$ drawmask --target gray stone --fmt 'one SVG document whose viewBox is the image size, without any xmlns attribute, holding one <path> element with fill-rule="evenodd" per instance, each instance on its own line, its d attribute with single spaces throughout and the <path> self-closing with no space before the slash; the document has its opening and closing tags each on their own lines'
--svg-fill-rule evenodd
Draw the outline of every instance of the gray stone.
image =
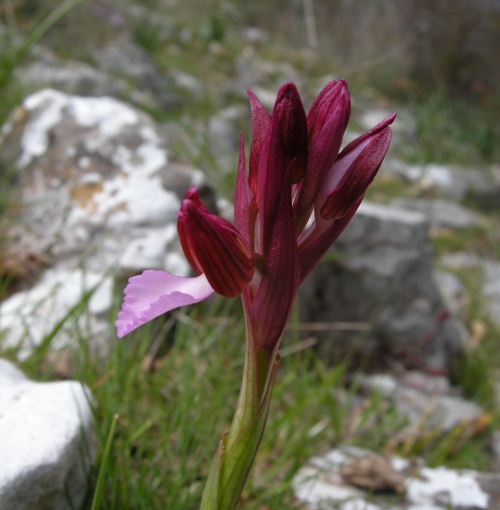
<svg viewBox="0 0 500 510">
<path fill-rule="evenodd" d="M 430 163 L 426 165 L 416 164 L 409 164 L 397 159 L 392 158 L 388 158 L 382 167 L 382 171 L 397 176 L 410 183 L 419 185 L 424 189 L 430 189 L 438 191 L 442 195 L 455 199 L 462 199 L 468 194 L 477 195 L 483 197 L 487 196 L 492 193 L 497 193 L 495 186 L 492 180 L 486 173 L 476 169 Z"/>
<path fill-rule="evenodd" d="M 143 75 L 136 70 L 133 77 L 118 71 L 115 67 L 103 65 L 97 68 L 85 62 L 70 60 L 61 60 L 44 48 L 37 46 L 32 50 L 34 60 L 30 63 L 16 69 L 16 76 L 27 90 L 34 92 L 44 88 L 53 88 L 65 93 L 86 96 L 107 96 L 129 100 L 143 108 L 167 108 L 177 102 L 167 89 L 165 79 L 154 67 L 149 61 L 149 68 L 143 61 L 150 58 L 142 54 L 132 56 L 144 64 Z M 113 47 L 118 52 L 120 47 L 124 52 L 131 51 L 128 44 L 124 42 L 122 46 L 118 43 Z M 108 48 L 101 57 L 107 58 Z M 158 88 L 162 88 L 162 93 L 158 94 Z"/>
<path fill-rule="evenodd" d="M 500 471 L 500 430 L 499 432 L 498 430 L 493 432 L 491 442 L 491 447 L 494 458 L 493 461 L 494 468 L 498 471 Z"/>
<path fill-rule="evenodd" d="M 496 324 L 500 326 L 500 262 L 489 261 L 485 261 L 483 266 L 484 268 L 484 277 L 483 294 L 485 298 L 487 311 L 491 320 Z"/>
<path fill-rule="evenodd" d="M 114 41 L 94 52 L 94 61 L 98 69 L 132 83 L 134 90 L 142 92 L 147 91 L 151 98 L 151 100 L 161 108 L 168 109 L 175 105 L 177 101 L 173 96 L 165 76 L 157 69 L 149 55 L 141 48 L 128 39 L 124 38 L 123 39 Z"/>
<path fill-rule="evenodd" d="M 415 132 L 415 121 L 411 114 L 408 110 L 398 109 L 397 116 L 391 127 L 395 136 L 398 137 L 402 135 L 409 137 L 413 136 Z M 372 128 L 382 120 L 394 112 L 383 108 L 365 108 L 358 117 L 362 128 L 366 131 Z"/>
<path fill-rule="evenodd" d="M 271 111 L 274 105 L 278 88 L 287 81 L 291 81 L 295 83 L 299 90 L 303 90 L 303 78 L 299 72 L 288 62 L 284 61 L 278 63 L 263 59 L 258 56 L 255 50 L 251 45 L 247 45 L 240 54 L 236 64 L 236 78 L 230 86 L 230 91 L 245 100 L 247 100 L 246 88 L 250 87 L 265 107 Z"/>
<path fill-rule="evenodd" d="M 445 432 L 449 432 L 459 425 L 475 424 L 484 414 L 483 409 L 477 404 L 461 397 L 458 388 L 451 388 L 446 378 L 442 376 L 432 376 L 416 371 L 412 371 L 399 378 L 389 375 L 383 375 L 363 376 L 360 381 L 360 387 L 364 390 L 369 392 L 378 391 L 393 402 L 400 415 L 409 419 L 409 425 L 407 430 L 401 432 L 402 436 L 414 428 Z"/>
<path fill-rule="evenodd" d="M 238 154 L 239 146 L 239 134 L 241 130 L 242 121 L 248 117 L 248 108 L 244 106 L 238 105 L 225 108 L 209 119 L 208 126 L 208 132 L 210 140 L 209 151 L 216 162 L 218 168 L 223 172 L 228 173 L 236 170 L 237 160 L 236 155 Z"/>
<path fill-rule="evenodd" d="M 468 296 L 465 287 L 460 279 L 453 273 L 445 271 L 434 271 L 434 277 L 447 308 L 455 315 L 461 317 L 465 314 L 467 303 L 468 305 Z"/>
<path fill-rule="evenodd" d="M 110 76 L 84 62 L 72 61 L 62 61 L 50 56 L 45 57 L 15 71 L 17 77 L 24 87 L 34 91 L 41 88 L 50 87 L 71 94 L 90 96 L 123 96 L 127 89 L 126 82 L 119 80 L 111 80 Z"/>
<path fill-rule="evenodd" d="M 199 79 L 192 75 L 182 71 L 178 69 L 173 69 L 168 73 L 177 87 L 187 92 L 194 97 L 198 99 L 202 98 L 205 92 L 203 82 Z"/>
<path fill-rule="evenodd" d="M 242 29 L 242 35 L 245 42 L 252 44 L 264 44 L 269 42 L 269 33 L 263 29 L 259 27 L 251 26 L 247 26 Z"/>
<path fill-rule="evenodd" d="M 498 486 L 500 486 L 500 475 L 466 470 L 454 470 L 443 467 L 433 468 L 415 468 L 408 460 L 397 457 L 385 458 L 367 450 L 345 446 L 329 452 L 324 456 L 311 458 L 306 466 L 299 470 L 292 483 L 295 495 L 307 510 L 436 510 L 447 508 L 466 510 L 494 509 L 498 507 Z M 342 466 L 368 458 L 379 459 L 379 466 L 385 466 L 389 463 L 395 474 L 404 478 L 405 494 L 396 496 L 387 493 L 380 493 L 366 490 L 348 483 L 342 475 Z M 381 472 L 377 475 L 387 477 L 387 473 Z M 384 467 L 386 471 L 392 469 Z"/>
<path fill-rule="evenodd" d="M 0 510 L 69 510 L 80 507 L 83 502 L 87 488 L 87 477 L 95 456 L 95 441 L 93 431 L 93 417 L 90 405 L 92 398 L 89 390 L 81 384 L 73 381 L 39 383 L 31 381 L 13 365 L 5 360 L 0 359 L 0 445 Z"/>
<path fill-rule="evenodd" d="M 15 293 L 0 303 L 0 326 L 2 331 L 1 348 L 18 348 L 17 359 L 24 360 L 47 338 L 54 335 L 50 347 L 56 350 L 71 344 L 76 345 L 81 331 L 88 330 L 91 347 L 103 349 L 109 332 L 109 320 L 107 316 L 113 301 L 113 282 L 109 275 L 92 273 L 76 269 L 72 271 L 57 269 L 46 270 L 41 279 L 32 288 Z M 86 306 L 77 307 L 90 292 L 91 296 Z"/>
<path fill-rule="evenodd" d="M 411 198 L 404 197 L 395 199 L 391 202 L 394 206 L 417 211 L 424 213 L 432 228 L 437 229 L 449 228 L 456 229 L 462 229 L 478 227 L 480 224 L 480 218 L 475 212 L 463 206 L 449 200 L 441 199 L 433 199 Z"/>
<path fill-rule="evenodd" d="M 447 313 L 432 273 L 432 250 L 428 235 L 428 225 L 423 214 L 396 208 L 364 202 L 352 221 L 321 263 L 314 270 L 299 290 L 301 320 L 307 323 L 350 323 L 365 325 L 365 331 L 354 330 L 320 334 L 320 348 L 330 353 L 350 351 L 375 364 L 386 363 L 388 357 L 397 359 L 406 366 L 419 367 L 438 372 L 446 372 L 463 348 L 463 339 L 455 318 Z"/>
</svg>

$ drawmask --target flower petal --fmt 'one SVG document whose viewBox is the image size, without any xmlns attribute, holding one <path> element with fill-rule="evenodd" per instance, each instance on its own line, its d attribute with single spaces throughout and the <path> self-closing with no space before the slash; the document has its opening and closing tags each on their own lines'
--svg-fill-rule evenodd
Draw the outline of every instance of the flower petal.
<svg viewBox="0 0 500 510">
<path fill-rule="evenodd" d="M 308 142 L 308 133 L 306 116 L 302 102 L 298 91 L 296 87 L 293 83 L 287 83 L 280 88 L 278 93 L 276 103 L 273 112 L 273 116 L 278 115 L 280 124 L 280 131 L 284 148 L 285 166 L 288 169 L 291 164 L 291 180 L 292 184 L 299 182 L 305 175 L 307 162 Z"/>
<path fill-rule="evenodd" d="M 309 130 L 312 130 L 309 136 L 310 140 L 310 147 L 306 173 L 299 190 L 294 206 L 294 216 L 296 232 L 300 233 L 306 226 L 313 208 L 313 203 L 325 176 L 337 158 L 350 113 L 350 96 L 347 86 L 344 81 L 340 81 L 329 93 L 321 97 L 321 101 L 315 107 L 313 115 L 308 115 Z"/>
<path fill-rule="evenodd" d="M 257 333 L 256 338 L 259 347 L 271 351 L 279 342 L 292 307 L 298 285 L 299 271 L 298 249 L 293 224 L 292 210 L 290 196 L 290 180 L 291 168 L 289 168 L 285 177 L 285 183 L 281 190 L 281 198 L 271 237 L 270 246 L 259 287 L 254 299 L 252 311 L 252 318 L 254 322 L 254 329 Z"/>
<path fill-rule="evenodd" d="M 261 152 L 263 143 L 269 129 L 271 117 L 265 108 L 260 102 L 250 88 L 248 88 L 247 93 L 249 98 L 252 122 L 252 138 L 249 159 L 249 184 L 253 193 L 254 197 L 257 195 L 257 176 Z"/>
<path fill-rule="evenodd" d="M 339 159 L 345 156 L 350 152 L 356 148 L 361 144 L 367 139 L 372 137 L 376 134 L 381 132 L 385 128 L 393 123 L 396 117 L 397 113 L 392 113 L 384 119 L 378 124 L 374 127 L 365 133 L 354 140 L 344 147 L 339 155 Z"/>
<path fill-rule="evenodd" d="M 240 132 L 240 147 L 237 178 L 235 188 L 234 211 L 234 223 L 235 227 L 250 246 L 253 244 L 251 240 L 250 231 L 250 210 L 252 199 L 252 193 L 249 186 L 246 171 L 243 135 Z"/>
<path fill-rule="evenodd" d="M 304 237 L 304 241 L 299 243 L 300 278 L 299 283 L 300 285 L 348 225 L 361 203 L 361 199 L 358 203 L 351 207 L 345 216 L 335 221 L 329 221 L 319 218 L 315 225 L 314 224 Z"/>
<path fill-rule="evenodd" d="M 280 131 L 280 125 L 278 116 L 273 115 L 271 122 L 271 127 L 263 143 L 258 173 L 258 184 L 257 203 L 259 212 L 260 226 L 260 254 L 267 256 L 273 233 L 274 225 L 278 211 L 282 191 L 284 184 L 284 177 L 286 172 L 284 152 Z"/>
<path fill-rule="evenodd" d="M 253 257 L 247 242 L 238 230 L 226 220 L 208 211 L 200 201 L 197 190 L 194 186 L 186 194 L 178 214 L 178 228 L 179 236 L 184 253 L 197 272 L 205 274 L 213 289 L 218 293 L 226 297 L 234 297 L 241 293 L 242 289 L 251 281 L 254 271 Z"/>
<path fill-rule="evenodd" d="M 347 213 L 350 207 L 361 199 L 377 173 L 386 154 L 390 144 L 392 133 L 390 127 L 386 126 L 379 131 L 371 130 L 370 136 L 359 137 L 363 140 L 348 151 L 343 151 L 326 176 L 316 199 L 316 208 L 319 208 L 322 217 L 329 220 L 341 218 Z"/>
<path fill-rule="evenodd" d="M 336 109 L 339 97 L 347 90 L 347 85 L 344 79 L 330 81 L 321 91 L 316 98 L 310 108 L 307 115 L 307 120 L 309 135 L 309 139 L 312 143 L 318 133 L 323 127 L 329 118 Z M 350 114 L 350 103 L 349 105 L 349 110 L 345 118 L 344 127 L 344 131 L 347 126 Z"/>
<path fill-rule="evenodd" d="M 211 295 L 214 291 L 204 275 L 193 278 L 186 278 L 175 276 L 163 271 L 153 270 L 148 270 L 137 276 L 130 278 L 127 286 L 124 291 L 125 295 L 122 309 L 115 324 L 117 328 L 117 335 L 121 338 L 145 323 L 169 311 L 182 306 L 199 302 Z"/>
</svg>

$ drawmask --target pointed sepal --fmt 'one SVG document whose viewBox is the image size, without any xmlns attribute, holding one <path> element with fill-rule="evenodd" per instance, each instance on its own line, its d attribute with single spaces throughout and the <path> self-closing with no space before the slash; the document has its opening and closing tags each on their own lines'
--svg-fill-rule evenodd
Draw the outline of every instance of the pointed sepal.
<svg viewBox="0 0 500 510">
<path fill-rule="evenodd" d="M 308 150 L 308 136 L 306 114 L 300 96 L 296 87 L 293 83 L 287 83 L 279 89 L 273 112 L 273 116 L 278 116 L 279 120 L 279 128 L 284 150 L 285 168 L 291 168 L 291 181 L 293 185 L 298 182 L 304 177 L 306 170 Z"/>
<path fill-rule="evenodd" d="M 351 150 L 343 151 L 325 178 L 322 188 L 317 198 L 316 205 L 320 210 L 321 217 L 328 220 L 336 220 L 346 215 L 352 206 L 360 201 L 379 169 L 390 145 L 392 133 L 390 128 L 383 121 L 383 128 L 372 133 L 359 143 L 352 146 Z"/>
<path fill-rule="evenodd" d="M 178 215 L 178 233 L 184 253 L 195 271 L 204 274 L 212 287 L 217 293 L 226 297 L 234 297 L 238 295 L 252 278 L 254 271 L 253 258 L 247 242 L 232 224 L 207 210 L 200 201 L 197 190 L 193 187 L 186 194 Z"/>
<path fill-rule="evenodd" d="M 249 98 L 252 124 L 252 138 L 249 159 L 249 184 L 255 198 L 257 196 L 258 178 L 258 171 L 263 144 L 271 123 L 271 116 L 260 102 L 251 89 L 248 87 L 247 92 Z"/>
<path fill-rule="evenodd" d="M 306 173 L 297 196 L 294 206 L 295 226 L 297 233 L 301 232 L 307 223 L 311 214 L 316 196 L 320 190 L 324 179 L 329 170 L 337 158 L 350 114 L 350 96 L 346 83 L 342 80 L 324 88 L 308 115 L 309 138 L 310 146 Z"/>
<path fill-rule="evenodd" d="M 299 272 L 298 251 L 291 206 L 289 176 L 287 171 L 287 183 L 282 188 L 278 211 L 271 233 L 270 244 L 259 287 L 254 299 L 252 310 L 252 316 L 256 333 L 256 341 L 259 346 L 265 349 L 272 350 L 279 342 L 292 307 L 298 285 Z"/>
</svg>

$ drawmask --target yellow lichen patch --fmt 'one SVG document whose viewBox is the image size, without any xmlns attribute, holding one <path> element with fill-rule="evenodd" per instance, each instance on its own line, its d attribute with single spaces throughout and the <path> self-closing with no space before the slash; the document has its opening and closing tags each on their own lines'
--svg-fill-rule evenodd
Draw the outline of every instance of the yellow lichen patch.
<svg viewBox="0 0 500 510">
<path fill-rule="evenodd" d="M 113 212 L 116 211 L 123 211 L 127 210 L 127 203 L 125 202 L 121 202 L 114 207 L 113 208 Z"/>
<path fill-rule="evenodd" d="M 102 192 L 103 186 L 103 182 L 98 182 L 96 183 L 87 183 L 78 185 L 74 187 L 71 191 L 71 198 L 77 203 L 79 207 L 89 210 L 92 213 L 96 212 L 97 208 L 97 204 L 93 200 L 94 194 Z"/>
</svg>

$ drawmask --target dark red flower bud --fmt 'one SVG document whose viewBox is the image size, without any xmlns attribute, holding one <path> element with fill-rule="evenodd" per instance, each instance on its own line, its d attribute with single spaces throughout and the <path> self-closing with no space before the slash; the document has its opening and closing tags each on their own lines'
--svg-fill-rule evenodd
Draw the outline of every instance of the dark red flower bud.
<svg viewBox="0 0 500 510">
<path fill-rule="evenodd" d="M 279 90 L 273 112 L 273 116 L 278 116 L 279 120 L 279 128 L 284 152 L 285 164 L 286 169 L 290 168 L 292 184 L 299 182 L 305 175 L 307 163 L 308 145 L 308 136 L 306 114 L 300 96 L 296 87 L 293 83 L 288 83 L 283 86 Z"/>
<path fill-rule="evenodd" d="M 252 255 L 247 243 L 235 228 L 227 221 L 210 212 L 204 207 L 199 199 L 197 189 L 193 187 L 186 194 L 178 215 L 178 233 L 184 253 L 195 271 L 199 274 L 204 273 L 209 283 L 216 292 L 226 297 L 236 297 L 251 280 L 254 272 L 254 267 Z"/>
<path fill-rule="evenodd" d="M 295 226 L 298 234 L 303 230 L 310 216 L 316 196 L 327 173 L 337 158 L 350 113 L 350 96 L 346 83 L 342 80 L 338 82 L 332 82 L 325 87 L 314 103 L 308 116 L 309 138 L 310 144 L 306 174 L 298 192 L 294 205 Z"/>
<path fill-rule="evenodd" d="M 355 140 L 343 151 L 327 175 L 317 198 L 316 207 L 320 208 L 321 217 L 328 220 L 334 220 L 344 217 L 353 206 L 358 203 L 373 180 L 386 154 L 390 144 L 392 133 L 388 125 L 394 120 L 394 116 L 390 116 L 368 133 L 368 136 L 364 135 L 359 143 Z"/>
</svg>

